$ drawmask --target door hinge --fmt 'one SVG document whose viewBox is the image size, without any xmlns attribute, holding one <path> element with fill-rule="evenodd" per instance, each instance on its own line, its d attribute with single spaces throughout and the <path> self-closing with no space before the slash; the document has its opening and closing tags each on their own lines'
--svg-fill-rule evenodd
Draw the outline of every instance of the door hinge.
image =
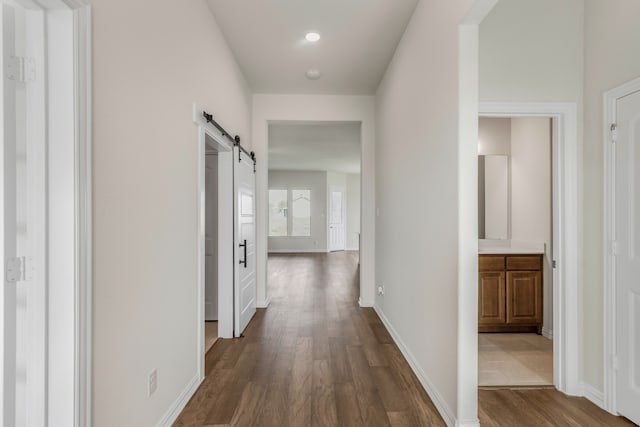
<svg viewBox="0 0 640 427">
<path fill-rule="evenodd" d="M 33 276 L 33 258 L 24 256 L 7 259 L 6 261 L 5 276 L 5 281 L 11 283 L 31 280 Z"/>
<path fill-rule="evenodd" d="M 617 124 L 613 123 L 610 127 L 612 143 L 618 142 L 617 141 L 618 137 L 617 128 Z"/>
<path fill-rule="evenodd" d="M 10 57 L 6 66 L 6 75 L 8 79 L 23 83 L 26 83 L 35 81 L 36 70 L 35 61 L 33 58 L 25 57 Z"/>
<path fill-rule="evenodd" d="M 557 262 L 556 260 L 552 260 L 552 267 L 553 269 L 557 268 Z"/>
</svg>

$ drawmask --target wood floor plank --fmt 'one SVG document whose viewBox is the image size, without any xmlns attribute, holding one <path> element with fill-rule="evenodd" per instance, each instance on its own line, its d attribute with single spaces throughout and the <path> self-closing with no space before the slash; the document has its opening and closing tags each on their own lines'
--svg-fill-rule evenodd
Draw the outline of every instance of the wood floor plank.
<svg viewBox="0 0 640 427">
<path fill-rule="evenodd" d="M 339 425 L 338 420 L 334 383 L 334 378 L 329 361 L 325 360 L 313 360 L 313 371 L 312 382 L 313 386 L 312 399 L 311 425 L 319 427 L 329 427 Z"/>
</svg>

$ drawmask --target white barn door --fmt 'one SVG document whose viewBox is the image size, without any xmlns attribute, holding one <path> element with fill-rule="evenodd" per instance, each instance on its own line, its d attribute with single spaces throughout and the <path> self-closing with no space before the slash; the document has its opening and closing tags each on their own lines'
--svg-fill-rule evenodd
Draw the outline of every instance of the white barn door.
<svg viewBox="0 0 640 427">
<path fill-rule="evenodd" d="M 640 213 L 640 91 L 618 99 L 616 108 L 618 137 L 615 146 L 615 198 L 615 237 L 617 244 L 617 252 L 615 258 L 616 296 L 616 336 L 618 364 L 616 383 L 617 411 L 634 422 L 640 425 L 640 279 Z"/>
<path fill-rule="evenodd" d="M 239 338 L 256 311 L 256 238 L 255 215 L 255 181 L 254 160 L 237 146 L 234 149 L 234 177 L 235 211 L 234 244 L 235 250 L 234 299 L 234 335 Z"/>
</svg>

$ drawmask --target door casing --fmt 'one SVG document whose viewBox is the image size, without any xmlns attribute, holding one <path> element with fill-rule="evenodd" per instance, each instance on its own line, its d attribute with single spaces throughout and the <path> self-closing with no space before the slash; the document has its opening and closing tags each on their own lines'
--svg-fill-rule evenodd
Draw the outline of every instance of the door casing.
<svg viewBox="0 0 640 427">
<path fill-rule="evenodd" d="M 48 407 L 44 415 L 47 423 L 52 425 L 72 423 L 77 426 L 91 425 L 92 343 L 92 205 L 91 50 L 91 8 L 85 0 L 53 0 L 45 2 L 14 0 L 13 3 L 24 7 L 32 13 L 41 14 L 44 25 L 30 27 L 28 37 L 40 38 L 43 44 L 41 52 L 46 52 L 46 65 L 39 69 L 46 98 L 38 108 L 44 116 L 42 122 L 50 122 L 43 129 L 47 142 L 48 169 L 43 177 L 48 194 L 73 194 L 70 198 L 50 197 L 47 203 L 47 223 L 44 232 L 47 236 L 46 258 L 63 248 L 66 256 L 64 268 L 58 265 L 54 276 L 50 268 L 46 273 L 48 295 L 45 302 L 48 312 L 44 319 L 49 346 L 46 350 L 45 383 L 43 388 Z M 56 374 L 64 370 L 73 376 L 72 385 L 58 388 Z M 73 344 L 52 347 L 50 343 L 61 342 L 63 338 Z M 73 313 L 73 321 L 63 321 L 70 309 Z M 65 231 L 54 235 L 49 234 L 52 230 Z M 57 362 L 64 363 L 64 369 L 58 369 Z M 62 378 L 63 383 L 68 384 L 68 378 Z"/>
<path fill-rule="evenodd" d="M 553 163 L 553 231 L 554 255 L 557 265 L 553 272 L 553 346 L 554 384 L 557 389 L 567 394 L 580 396 L 584 394 L 579 375 L 579 368 L 582 364 L 581 340 L 579 332 L 578 283 L 578 192 L 577 109 L 576 103 L 508 103 L 489 102 L 480 104 L 479 115 L 485 117 L 549 117 L 555 121 L 552 149 Z"/>
</svg>

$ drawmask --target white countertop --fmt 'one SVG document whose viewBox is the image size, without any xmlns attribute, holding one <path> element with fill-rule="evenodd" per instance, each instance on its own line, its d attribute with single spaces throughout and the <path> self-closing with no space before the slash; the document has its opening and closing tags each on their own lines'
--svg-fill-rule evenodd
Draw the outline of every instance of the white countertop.
<svg viewBox="0 0 640 427">
<path fill-rule="evenodd" d="M 538 242 L 517 241 L 505 240 L 490 240 L 480 239 L 478 242 L 478 254 L 545 254 L 545 244 Z"/>
</svg>

